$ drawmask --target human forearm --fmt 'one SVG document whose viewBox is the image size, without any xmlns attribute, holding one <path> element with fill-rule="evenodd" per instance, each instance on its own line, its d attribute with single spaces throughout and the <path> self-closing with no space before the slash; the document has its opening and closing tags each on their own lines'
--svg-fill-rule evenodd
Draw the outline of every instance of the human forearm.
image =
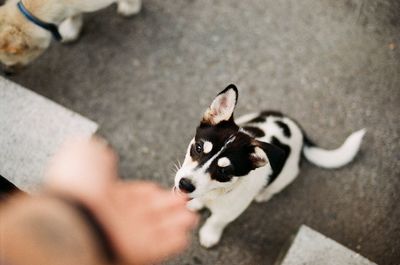
<svg viewBox="0 0 400 265">
<path fill-rule="evenodd" d="M 91 230 L 87 223 L 82 217 L 78 211 L 61 200 L 48 197 L 26 197 L 22 198 L 14 199 L 5 205 L 1 211 L 0 230 L 0 256 L 6 264 L 21 265 L 29 264 L 32 265 L 50 265 L 101 264 L 107 264 Z"/>
</svg>

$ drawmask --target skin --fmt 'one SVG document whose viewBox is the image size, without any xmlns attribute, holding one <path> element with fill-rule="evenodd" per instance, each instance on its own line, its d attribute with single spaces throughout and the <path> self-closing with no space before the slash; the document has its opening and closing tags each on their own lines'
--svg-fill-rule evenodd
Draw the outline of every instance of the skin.
<svg viewBox="0 0 400 265">
<path fill-rule="evenodd" d="M 122 264 L 154 264 L 182 251 L 188 244 L 188 233 L 197 223 L 197 216 L 185 208 L 186 198 L 176 196 L 152 183 L 144 182 L 124 182 L 118 179 L 116 154 L 100 139 L 82 140 L 68 142 L 53 159 L 47 171 L 47 181 L 45 194 L 51 193 L 61 194 L 82 202 L 92 211 L 105 230 Z M 1 211 L 0 227 L 2 235 L 0 256 L 13 264 L 38 264 L 42 265 L 53 264 L 106 264 L 90 231 L 80 215 L 71 208 L 48 195 L 31 197 L 23 196 L 14 199 L 5 205 Z M 60 260 L 59 252 L 66 253 Z M 19 255 L 23 249 L 25 255 Z"/>
</svg>

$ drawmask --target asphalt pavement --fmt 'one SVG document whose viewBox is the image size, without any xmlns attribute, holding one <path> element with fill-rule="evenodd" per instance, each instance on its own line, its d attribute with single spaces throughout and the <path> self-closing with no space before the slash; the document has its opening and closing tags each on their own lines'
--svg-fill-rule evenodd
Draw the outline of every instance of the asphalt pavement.
<svg viewBox="0 0 400 265">
<path fill-rule="evenodd" d="M 400 111 L 400 2 L 395 0 L 322 0 L 318 1 L 274 0 L 225 1 L 197 0 L 166 1 L 144 0 L 144 8 L 140 14 L 129 19 L 118 16 L 114 6 L 85 16 L 84 32 L 78 42 L 68 45 L 56 43 L 38 60 L 27 69 L 11 79 L 97 122 L 100 126 L 99 133 L 110 141 L 120 156 L 120 172 L 124 178 L 153 180 L 166 187 L 171 187 L 173 180 L 173 166 L 178 159 L 182 162 L 185 151 L 203 112 L 216 94 L 231 82 L 241 88 L 236 115 L 263 109 L 278 109 L 290 115 L 300 122 L 310 137 L 323 147 L 332 148 L 338 147 L 351 132 L 363 128 L 368 130 L 360 153 L 352 164 L 337 170 L 326 170 L 304 163 L 299 177 L 287 188 L 268 203 L 252 204 L 245 213 L 226 229 L 221 243 L 210 251 L 200 247 L 196 231 L 191 247 L 180 256 L 165 263 L 171 265 L 227 264 L 244 265 L 273 264 L 285 243 L 301 224 L 305 224 L 379 264 L 400 265 L 400 139 L 399 135 Z"/>
</svg>

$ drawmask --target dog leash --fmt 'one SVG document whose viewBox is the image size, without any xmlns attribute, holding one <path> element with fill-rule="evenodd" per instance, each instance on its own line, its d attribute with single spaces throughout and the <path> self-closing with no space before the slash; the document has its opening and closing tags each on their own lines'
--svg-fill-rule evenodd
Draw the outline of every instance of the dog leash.
<svg viewBox="0 0 400 265">
<path fill-rule="evenodd" d="M 50 23 L 45 22 L 36 17 L 31 13 L 30 13 L 24 5 L 21 0 L 17 4 L 17 6 L 20 11 L 25 17 L 26 18 L 34 24 L 50 32 L 55 40 L 60 41 L 62 40 L 62 36 L 59 32 L 58 27 L 56 24 Z"/>
</svg>

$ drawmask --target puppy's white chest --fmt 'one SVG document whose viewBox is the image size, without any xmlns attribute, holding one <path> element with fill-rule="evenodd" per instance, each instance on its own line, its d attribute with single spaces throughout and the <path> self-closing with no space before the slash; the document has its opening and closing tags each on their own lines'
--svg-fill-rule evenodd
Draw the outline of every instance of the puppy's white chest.
<svg viewBox="0 0 400 265">
<path fill-rule="evenodd" d="M 216 193 L 204 196 L 203 201 L 206 207 L 210 209 L 212 212 L 217 211 L 231 211 L 235 212 L 235 207 L 241 208 L 245 205 L 248 205 L 266 184 L 268 179 L 267 177 L 271 172 L 269 165 L 265 166 L 257 169 L 250 172 L 247 176 L 241 177 L 232 189 L 220 194 Z"/>
</svg>

